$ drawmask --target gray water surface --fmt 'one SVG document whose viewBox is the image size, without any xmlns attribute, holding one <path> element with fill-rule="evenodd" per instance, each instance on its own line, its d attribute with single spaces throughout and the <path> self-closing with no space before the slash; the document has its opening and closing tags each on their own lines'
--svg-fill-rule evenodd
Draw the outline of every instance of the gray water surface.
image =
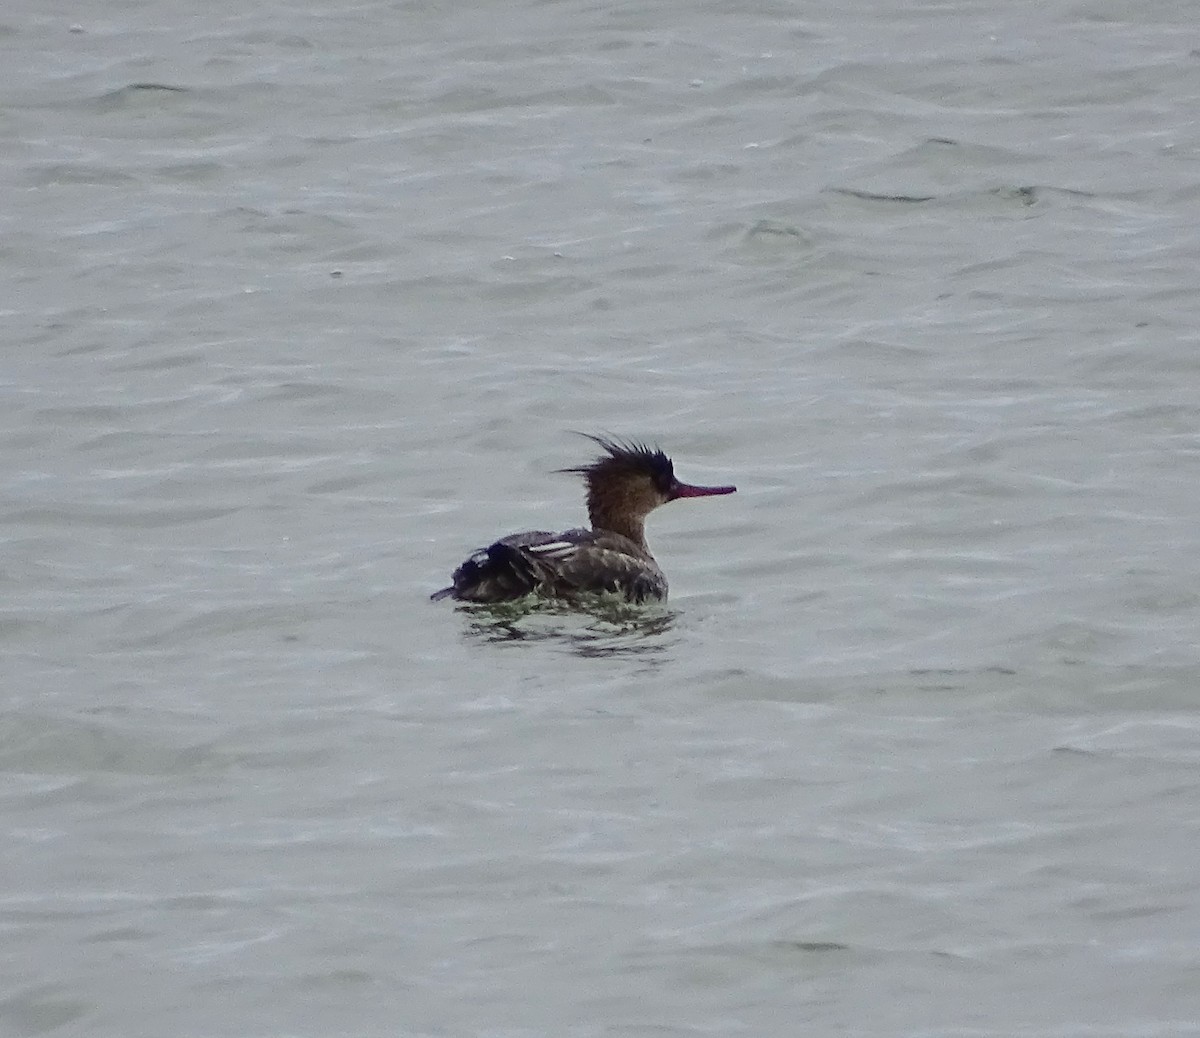
<svg viewBox="0 0 1200 1038">
<path fill-rule="evenodd" d="M 0 279 L 2 283 L 0 823 L 0 1034 L 109 1038 L 317 1036 L 1155 1036 L 1200 1034 L 1200 597 L 1200 303 L 1200 21 L 1191 2 L 865 3 L 192 4 L 99 2 L 87 6 L 20 2 L 0 15 Z M 650 541 L 673 586 L 669 610 L 630 622 L 543 614 L 503 621 L 427 601 L 470 550 L 512 530 L 576 526 L 584 518 L 577 480 L 553 472 L 588 460 L 577 429 L 658 441 L 686 481 L 739 484 L 737 496 L 674 503 L 650 519 Z"/>
</svg>

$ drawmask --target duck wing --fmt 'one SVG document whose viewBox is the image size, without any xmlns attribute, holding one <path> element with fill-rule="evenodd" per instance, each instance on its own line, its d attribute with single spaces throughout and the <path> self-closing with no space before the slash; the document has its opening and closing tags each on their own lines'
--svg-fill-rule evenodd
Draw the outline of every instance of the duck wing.
<svg viewBox="0 0 1200 1038">
<path fill-rule="evenodd" d="M 667 582 L 655 562 L 627 538 L 610 532 L 575 529 L 559 533 L 536 531 L 510 535 L 472 554 L 453 574 L 453 584 L 431 596 L 436 600 L 450 596 L 463 601 L 491 603 L 516 599 L 531 593 L 569 599 L 585 593 L 614 593 L 634 603 L 666 598 Z"/>
<path fill-rule="evenodd" d="M 541 577 L 540 591 L 551 596 L 570 599 L 581 594 L 609 593 L 636 603 L 667 598 L 667 581 L 650 555 L 622 535 L 609 532 L 578 529 L 562 534 L 555 540 L 528 546 L 524 551 Z"/>
<path fill-rule="evenodd" d="M 453 573 L 451 585 L 432 594 L 431 599 L 436 601 L 449 597 L 462 601 L 481 603 L 496 603 L 520 598 L 536 590 L 542 579 L 527 553 L 529 548 L 558 541 L 565 535 L 547 531 L 528 531 L 505 537 L 472 553 Z"/>
</svg>

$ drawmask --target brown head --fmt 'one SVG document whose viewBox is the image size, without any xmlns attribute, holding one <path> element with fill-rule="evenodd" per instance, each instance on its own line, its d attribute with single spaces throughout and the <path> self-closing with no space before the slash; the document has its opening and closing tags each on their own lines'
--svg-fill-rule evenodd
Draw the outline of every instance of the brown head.
<svg viewBox="0 0 1200 1038">
<path fill-rule="evenodd" d="M 583 475 L 587 489 L 587 507 L 592 528 L 621 533 L 645 549 L 644 519 L 653 509 L 678 498 L 730 494 L 737 489 L 732 486 L 707 487 L 685 484 L 676 479 L 670 458 L 660 450 L 643 444 L 581 433 L 604 449 L 605 454 L 588 465 L 560 470 Z"/>
</svg>

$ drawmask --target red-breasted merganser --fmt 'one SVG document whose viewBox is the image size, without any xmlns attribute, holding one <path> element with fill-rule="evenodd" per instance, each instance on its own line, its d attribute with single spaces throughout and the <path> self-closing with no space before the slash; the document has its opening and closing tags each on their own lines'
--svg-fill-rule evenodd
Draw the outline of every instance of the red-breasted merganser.
<svg viewBox="0 0 1200 1038">
<path fill-rule="evenodd" d="M 518 599 L 530 594 L 569 601 L 585 594 L 610 593 L 634 603 L 666 600 L 669 584 L 645 543 L 644 519 L 653 509 L 678 498 L 731 494 L 735 486 L 693 486 L 676 480 L 671 460 L 660 450 L 639 443 L 588 435 L 606 453 L 588 465 L 561 470 L 582 475 L 587 489 L 587 506 L 592 529 L 575 528 L 561 533 L 531 531 L 509 535 L 472 554 L 453 574 L 453 584 L 432 594 L 433 601 L 449 597 L 471 603 L 496 603 Z"/>
</svg>

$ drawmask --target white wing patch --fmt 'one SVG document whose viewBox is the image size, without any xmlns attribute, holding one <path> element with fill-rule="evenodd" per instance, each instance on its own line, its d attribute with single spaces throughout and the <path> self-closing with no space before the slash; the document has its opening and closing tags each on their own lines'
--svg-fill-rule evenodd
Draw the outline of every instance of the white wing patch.
<svg viewBox="0 0 1200 1038">
<path fill-rule="evenodd" d="M 523 546 L 522 550 L 531 555 L 546 559 L 559 559 L 567 557 L 578 550 L 579 545 L 566 541 L 559 540 L 538 544 Z"/>
</svg>

